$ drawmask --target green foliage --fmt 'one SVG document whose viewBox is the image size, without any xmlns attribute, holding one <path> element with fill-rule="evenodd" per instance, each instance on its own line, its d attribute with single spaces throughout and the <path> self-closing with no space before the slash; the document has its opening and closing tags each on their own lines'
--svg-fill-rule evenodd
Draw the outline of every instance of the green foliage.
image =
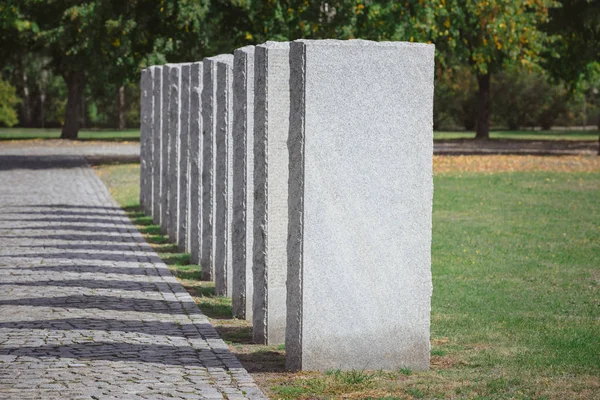
<svg viewBox="0 0 600 400">
<path fill-rule="evenodd" d="M 16 106 L 20 103 L 20 99 L 17 97 L 15 88 L 7 82 L 0 79 L 0 124 L 10 127 L 16 125 L 18 122 L 16 110 Z"/>
<path fill-rule="evenodd" d="M 600 1 L 594 0 L 562 0 L 562 7 L 550 10 L 550 21 L 544 25 L 544 30 L 552 34 L 560 35 L 560 40 L 554 41 L 546 52 L 545 67 L 555 78 L 564 80 L 574 87 L 580 79 L 580 75 L 585 72 L 589 63 L 600 61 Z"/>
<path fill-rule="evenodd" d="M 516 130 L 523 127 L 534 127 L 539 126 L 548 131 L 560 115 L 567 110 L 567 91 L 559 85 L 552 85 L 541 72 L 530 72 L 522 68 L 511 68 L 498 73 L 492 81 L 493 98 L 492 103 L 494 117 L 498 122 L 512 130 Z"/>
<path fill-rule="evenodd" d="M 434 128 L 439 129 L 442 127 L 452 127 L 459 126 L 469 131 L 474 129 L 476 121 L 477 89 L 477 81 L 470 68 L 464 67 L 442 69 L 439 66 L 436 74 L 434 98 Z"/>
</svg>

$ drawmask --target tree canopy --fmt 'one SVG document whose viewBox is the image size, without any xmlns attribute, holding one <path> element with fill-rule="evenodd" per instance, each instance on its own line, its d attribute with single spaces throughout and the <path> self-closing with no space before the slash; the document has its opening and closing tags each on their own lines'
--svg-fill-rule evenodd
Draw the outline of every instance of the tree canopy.
<svg viewBox="0 0 600 400">
<path fill-rule="evenodd" d="M 551 71 L 555 78 L 575 83 L 591 70 L 589 64 L 599 59 L 600 10 L 597 0 L 483 0 L 334 0 L 330 1 L 254 0 L 6 0 L 0 7 L 0 54 L 7 63 L 15 64 L 15 71 L 25 70 L 23 63 L 28 53 L 38 54 L 44 61 L 44 68 L 51 69 L 64 78 L 68 90 L 63 137 L 75 139 L 83 110 L 83 95 L 85 86 L 95 93 L 115 92 L 125 84 L 137 82 L 140 69 L 149 65 L 194 60 L 220 53 L 229 53 L 237 47 L 272 40 L 292 40 L 300 38 L 322 38 L 418 41 L 435 43 L 439 72 L 468 68 L 475 75 L 477 83 L 477 137 L 487 138 L 490 122 L 490 77 L 509 68 L 532 70 L 541 65 Z"/>
</svg>

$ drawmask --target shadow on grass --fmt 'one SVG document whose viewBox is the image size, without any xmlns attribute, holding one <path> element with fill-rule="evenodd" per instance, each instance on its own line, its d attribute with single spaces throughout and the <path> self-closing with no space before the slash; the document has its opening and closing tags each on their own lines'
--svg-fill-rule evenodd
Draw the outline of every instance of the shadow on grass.
<svg viewBox="0 0 600 400">
<path fill-rule="evenodd" d="M 232 303 L 230 298 L 215 295 L 214 283 L 201 280 L 201 266 L 190 264 L 190 255 L 179 251 L 177 245 L 170 243 L 167 236 L 161 234 L 159 225 L 153 224 L 152 218 L 146 215 L 139 206 L 123 207 L 128 216 L 146 240 L 160 256 L 185 289 L 195 300 L 202 313 L 212 320 L 212 324 L 222 339 L 232 347 L 232 351 L 249 372 L 285 372 L 285 354 L 283 346 L 267 346 L 254 344 L 252 340 L 252 327 L 247 321 L 234 319 L 232 311 Z"/>
</svg>

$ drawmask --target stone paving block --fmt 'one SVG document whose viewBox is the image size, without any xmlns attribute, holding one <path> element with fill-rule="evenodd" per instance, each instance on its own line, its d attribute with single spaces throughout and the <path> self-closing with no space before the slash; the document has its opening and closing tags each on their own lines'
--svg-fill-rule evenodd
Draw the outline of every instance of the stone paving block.
<svg viewBox="0 0 600 400">
<path fill-rule="evenodd" d="M 290 53 L 291 77 L 290 157 L 288 279 L 286 357 L 290 369 L 321 370 L 332 368 L 355 369 L 398 369 L 402 366 L 421 371 L 429 367 L 430 299 L 432 291 L 431 272 L 432 153 L 433 149 L 432 115 L 433 111 L 434 45 L 394 42 L 345 41 L 292 41 Z"/>
<path fill-rule="evenodd" d="M 254 201 L 253 288 L 253 340 L 258 343 L 270 344 L 282 344 L 285 339 L 286 315 L 287 228 L 288 214 L 288 184 L 289 166 L 287 145 L 289 126 L 289 42 L 268 42 L 255 48 L 254 159 Z"/>
<path fill-rule="evenodd" d="M 188 250 L 190 254 L 192 264 L 199 264 L 200 260 L 202 221 L 202 187 L 201 183 L 202 171 L 202 131 L 201 98 L 203 79 L 203 62 L 196 62 L 191 65 L 190 111 L 190 150 L 189 154 L 190 172 L 190 181 L 189 208 L 190 212 L 189 221 Z"/>
<path fill-rule="evenodd" d="M 215 270 L 214 274 L 215 286 L 216 295 L 231 297 L 233 284 L 232 261 L 232 242 L 231 238 L 232 232 L 233 164 L 232 125 L 233 121 L 232 94 L 232 77 L 233 56 L 217 61 L 216 114 L 216 122 L 215 141 L 216 139 L 215 176 Z"/>
<path fill-rule="evenodd" d="M 152 170 L 152 217 L 154 224 L 160 224 L 161 212 L 161 178 L 162 138 L 162 99 L 161 95 L 162 87 L 162 66 L 153 66 L 153 77 L 154 81 L 153 86 L 153 126 L 152 135 L 153 147 Z"/>
<path fill-rule="evenodd" d="M 161 129 L 161 191 L 160 189 L 161 212 L 160 223 L 161 233 L 167 234 L 170 213 L 169 206 L 169 162 L 170 146 L 172 145 L 169 140 L 169 106 L 170 92 L 169 85 L 171 64 L 162 65 L 162 85 L 161 96 L 162 100 L 161 115 L 162 124 Z"/>
<path fill-rule="evenodd" d="M 216 122 L 216 66 L 218 61 L 230 60 L 233 56 L 224 54 L 203 59 L 203 65 L 202 110 L 203 145 L 202 178 L 202 204 L 201 261 L 202 269 L 201 278 L 208 281 L 214 280 L 215 234 L 215 188 Z"/>
<path fill-rule="evenodd" d="M 254 61 L 255 46 L 247 46 L 234 51 L 233 80 L 233 175 L 233 207 L 232 238 L 233 264 L 232 269 L 233 275 L 232 302 L 233 316 L 251 321 L 252 315 L 253 281 L 252 269 L 253 223 L 254 187 Z"/>
<path fill-rule="evenodd" d="M 189 162 L 190 144 L 190 96 L 191 74 L 191 64 L 181 64 L 181 86 L 180 102 L 181 100 L 179 147 L 179 169 L 178 203 L 177 236 L 177 243 L 180 250 L 185 252 L 188 245 L 189 213 L 189 195 L 190 191 L 189 180 L 189 176 L 191 169 Z"/>
<path fill-rule="evenodd" d="M 152 189 L 152 161 L 153 145 L 152 140 L 153 118 L 153 71 L 152 67 L 141 70 L 140 89 L 140 205 L 146 214 L 150 214 L 152 210 L 152 199 L 151 195 Z"/>
<path fill-rule="evenodd" d="M 266 399 L 188 294 L 137 231 L 123 210 L 118 206 L 77 148 L 71 148 L 71 154 L 48 157 L 46 145 L 0 148 L 0 155 L 7 159 L 7 168 L 0 170 L 0 209 L 3 215 L 0 222 L 2 256 L 0 263 L 0 399 L 62 399 L 99 398 L 106 399 L 161 398 L 227 398 Z"/>
<path fill-rule="evenodd" d="M 181 64 L 173 64 L 169 69 L 169 101 L 168 124 L 169 147 L 168 162 L 168 203 L 169 211 L 168 215 L 167 232 L 170 242 L 174 243 L 178 243 L 178 239 L 179 203 L 179 177 L 180 173 L 179 164 L 180 152 L 181 114 Z"/>
</svg>

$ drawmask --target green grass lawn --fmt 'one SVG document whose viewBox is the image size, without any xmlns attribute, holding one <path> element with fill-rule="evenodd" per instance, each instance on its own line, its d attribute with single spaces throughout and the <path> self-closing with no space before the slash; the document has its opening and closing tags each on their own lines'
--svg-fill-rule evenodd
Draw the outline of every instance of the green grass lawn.
<svg viewBox="0 0 600 400">
<path fill-rule="evenodd" d="M 600 167 L 590 172 L 541 172 L 477 172 L 445 170 L 434 177 L 435 188 L 433 222 L 432 266 L 434 289 L 432 301 L 432 364 L 430 372 L 417 372 L 406 370 L 388 372 L 372 371 L 287 373 L 280 370 L 268 375 L 255 374 L 255 379 L 272 397 L 288 399 L 325 398 L 397 399 L 434 398 L 497 399 L 598 399 L 600 393 Z M 122 206 L 137 205 L 138 165 L 97 166 L 99 174 Z M 178 275 L 189 283 L 194 282 L 198 267 L 180 265 Z M 207 299 L 215 307 L 231 307 L 226 299 Z M 232 337 L 228 341 L 234 351 L 240 338 Z M 540 158 L 541 162 L 552 163 L 552 157 Z M 221 318 L 226 318 L 227 311 L 220 310 Z M 460 162 L 468 164 L 470 159 L 463 157 Z M 207 305 L 200 304 L 201 308 L 211 311 Z"/>
<path fill-rule="evenodd" d="M 57 129 L 19 128 L 0 128 L 0 141 L 5 140 L 20 140 L 43 139 L 56 139 L 60 138 L 61 130 Z M 139 141 L 140 134 L 138 129 L 129 129 L 124 131 L 116 130 L 81 130 L 79 133 L 79 140 L 108 141 Z"/>
<path fill-rule="evenodd" d="M 584 140 L 597 141 L 600 133 L 597 129 L 592 131 L 570 130 L 535 131 L 528 130 L 514 131 L 506 131 L 494 130 L 490 132 L 490 139 L 504 139 L 527 140 Z M 434 139 L 442 140 L 461 139 L 475 139 L 475 132 L 465 131 L 456 131 L 452 132 L 446 131 L 436 131 L 434 134 Z"/>
<path fill-rule="evenodd" d="M 527 131 L 492 131 L 489 136 L 494 139 L 524 139 L 547 140 L 584 140 L 597 141 L 600 131 L 579 131 L 575 130 L 571 131 L 566 130 L 544 131 Z M 60 136 L 60 129 L 15 128 L 0 128 L 0 141 L 5 140 L 51 139 L 58 139 Z M 125 131 L 113 130 L 80 130 L 79 139 L 84 140 L 121 141 L 134 141 L 139 140 L 139 129 L 130 129 Z M 457 131 L 455 132 L 434 132 L 434 139 L 473 139 L 475 136 L 475 132 Z"/>
</svg>

